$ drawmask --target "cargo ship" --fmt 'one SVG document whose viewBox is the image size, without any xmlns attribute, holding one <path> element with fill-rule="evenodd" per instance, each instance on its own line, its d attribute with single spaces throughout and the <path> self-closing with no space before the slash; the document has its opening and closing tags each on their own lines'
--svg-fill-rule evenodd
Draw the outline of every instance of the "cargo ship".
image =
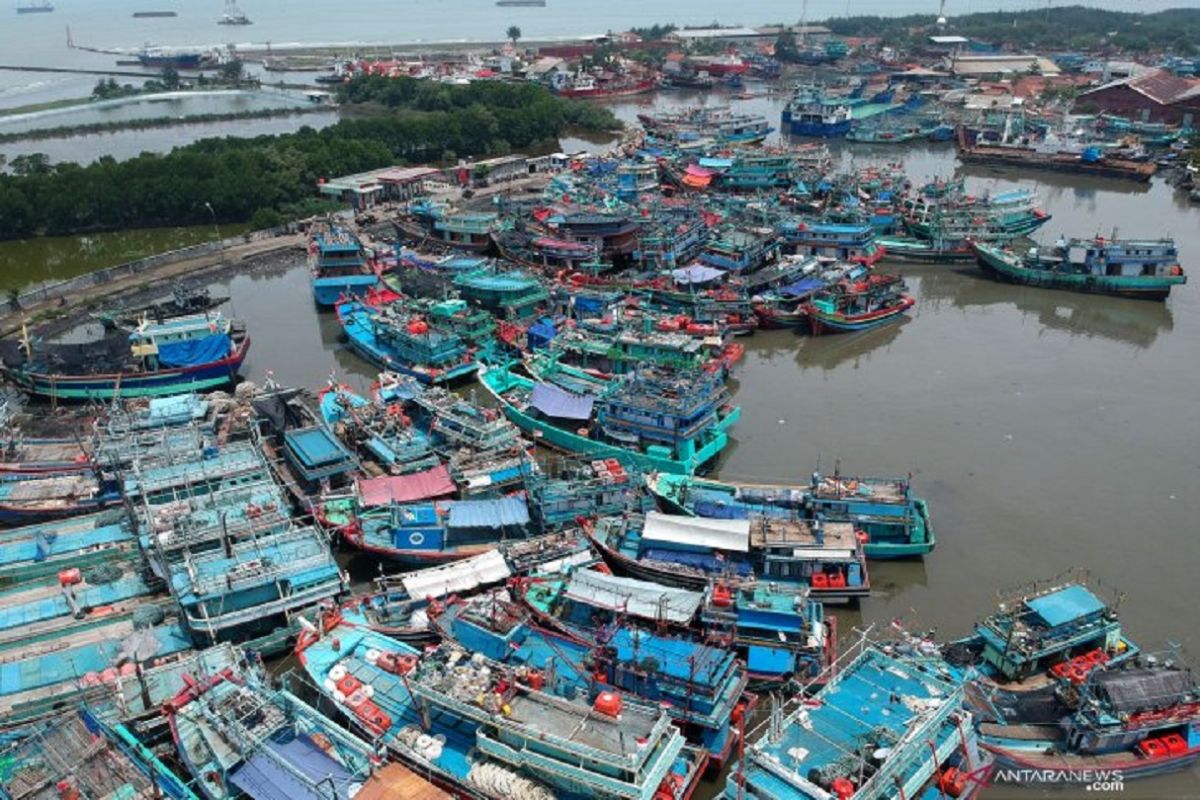
<svg viewBox="0 0 1200 800">
<path fill-rule="evenodd" d="M 1099 147 L 1090 147 L 1078 152 L 1039 149 L 1034 147 L 1007 143 L 980 144 L 976 135 L 960 125 L 956 133 L 959 158 L 963 163 L 1087 174 L 1103 177 L 1148 182 L 1157 169 L 1157 165 L 1151 161 L 1137 161 L 1107 156 Z"/>
</svg>

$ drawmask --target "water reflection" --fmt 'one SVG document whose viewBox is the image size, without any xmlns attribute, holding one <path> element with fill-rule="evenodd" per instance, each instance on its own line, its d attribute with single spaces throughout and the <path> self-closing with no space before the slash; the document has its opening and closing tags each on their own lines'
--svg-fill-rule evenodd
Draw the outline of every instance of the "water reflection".
<svg viewBox="0 0 1200 800">
<path fill-rule="evenodd" d="M 817 337 L 806 337 L 795 352 L 795 363 L 803 369 L 815 367 L 827 372 L 847 363 L 852 363 L 852 368 L 856 369 L 868 360 L 868 356 L 894 342 L 900 334 L 902 329 L 914 322 L 914 318 L 906 317 L 898 321 L 887 324 L 881 327 L 861 332 Z"/>
<path fill-rule="evenodd" d="M 1173 330 L 1174 319 L 1170 304 L 1081 294 L 1011 285 L 989 279 L 976 270 L 967 267 L 951 269 L 930 267 L 914 284 L 919 294 L 919 304 L 935 308 L 945 305 L 960 309 L 1007 304 L 1013 305 L 1027 317 L 1033 317 L 1044 328 L 1086 338 L 1099 337 L 1132 345 L 1142 349 L 1148 348 L 1160 334 Z"/>
</svg>

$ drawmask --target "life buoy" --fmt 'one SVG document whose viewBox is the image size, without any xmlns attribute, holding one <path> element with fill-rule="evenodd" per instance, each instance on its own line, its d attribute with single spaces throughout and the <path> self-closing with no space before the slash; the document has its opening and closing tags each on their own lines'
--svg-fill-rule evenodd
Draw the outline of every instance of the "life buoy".
<svg viewBox="0 0 1200 800">
<path fill-rule="evenodd" d="M 409 539 L 409 544 L 415 546 L 419 546 L 423 544 L 425 540 L 424 534 L 418 531 L 410 534 Z"/>
</svg>

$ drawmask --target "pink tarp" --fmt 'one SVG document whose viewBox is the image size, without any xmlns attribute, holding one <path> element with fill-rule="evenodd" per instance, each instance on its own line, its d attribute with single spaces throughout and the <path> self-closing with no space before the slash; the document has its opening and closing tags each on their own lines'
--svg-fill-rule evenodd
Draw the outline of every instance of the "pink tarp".
<svg viewBox="0 0 1200 800">
<path fill-rule="evenodd" d="M 403 503 L 440 497 L 452 494 L 456 489 L 445 464 L 427 470 L 402 476 L 390 476 L 359 480 L 358 485 L 360 500 L 364 506 L 380 506 L 395 502 Z"/>
</svg>

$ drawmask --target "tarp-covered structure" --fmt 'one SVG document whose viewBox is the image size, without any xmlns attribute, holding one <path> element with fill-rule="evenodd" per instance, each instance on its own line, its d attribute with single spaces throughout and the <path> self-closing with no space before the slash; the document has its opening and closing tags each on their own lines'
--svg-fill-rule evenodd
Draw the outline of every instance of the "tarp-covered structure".
<svg viewBox="0 0 1200 800">
<path fill-rule="evenodd" d="M 534 388 L 530 401 L 532 406 L 547 416 L 563 419 L 586 420 L 591 418 L 595 398 L 590 396 L 573 394 L 553 384 L 539 383 Z"/>
<path fill-rule="evenodd" d="M 687 267 L 672 270 L 672 276 L 675 282 L 682 284 L 701 284 L 710 282 L 724 275 L 725 271 L 701 264 L 694 264 Z"/>
<path fill-rule="evenodd" d="M 451 529 L 473 528 L 500 529 L 528 526 L 530 520 L 528 505 L 523 494 L 499 499 L 459 501 L 451 503 L 447 526 Z"/>
<path fill-rule="evenodd" d="M 443 464 L 424 471 L 398 476 L 388 476 L 359 480 L 358 485 L 359 500 L 365 506 L 381 506 L 393 503 L 405 503 L 434 498 L 447 496 L 456 492 L 456 487 L 449 473 L 448 467 Z"/>
<path fill-rule="evenodd" d="M 694 618 L 703 600 L 701 593 L 588 570 L 579 570 L 572 574 L 565 591 L 568 598 L 591 605 L 651 620 L 663 620 L 675 623 L 686 623 Z"/>
<path fill-rule="evenodd" d="M 1096 690 L 1101 697 L 1106 697 L 1116 714 L 1130 714 L 1142 711 L 1158 710 L 1175 705 L 1197 690 L 1195 680 L 1188 670 L 1148 669 L 1126 669 L 1100 672 L 1095 675 Z"/>
<path fill-rule="evenodd" d="M 448 564 L 405 574 L 401 579 L 401 584 L 411 598 L 441 597 L 473 590 L 479 587 L 502 582 L 511 577 L 511 572 L 502 554 L 496 549 L 485 553 Z"/>
<path fill-rule="evenodd" d="M 651 547 L 656 543 L 700 549 L 710 549 L 737 552 L 749 552 L 750 523 L 749 519 L 714 519 L 650 512 L 646 517 L 642 534 L 642 541 Z"/>
</svg>

